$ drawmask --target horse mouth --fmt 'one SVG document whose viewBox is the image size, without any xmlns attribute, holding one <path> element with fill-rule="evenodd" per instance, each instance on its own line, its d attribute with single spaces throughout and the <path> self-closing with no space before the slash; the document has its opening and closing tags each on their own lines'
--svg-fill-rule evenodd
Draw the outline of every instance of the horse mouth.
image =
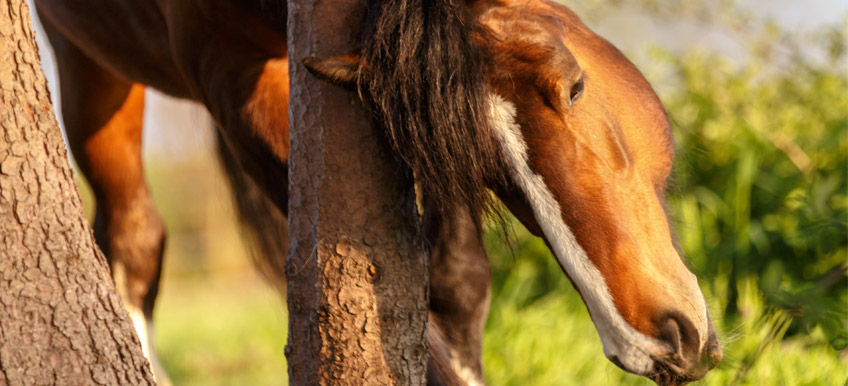
<svg viewBox="0 0 848 386">
<path fill-rule="evenodd" d="M 676 373 L 667 366 L 663 364 L 657 363 L 651 373 L 645 375 L 659 386 L 682 386 L 699 379 L 680 375 Z"/>
<path fill-rule="evenodd" d="M 696 381 L 704 377 L 713 366 L 706 365 L 686 366 L 680 366 L 681 358 L 677 355 L 670 355 L 672 356 L 660 357 L 652 356 L 654 363 L 653 369 L 645 376 L 653 381 L 660 386 L 682 386 L 694 381 Z M 685 367 L 689 367 L 688 371 Z"/>
<path fill-rule="evenodd" d="M 668 362 L 675 362 L 676 358 L 668 357 L 650 356 L 654 361 L 654 365 L 650 372 L 641 375 L 645 376 L 660 386 L 681 386 L 699 379 L 704 375 L 698 376 L 689 375 L 682 369 L 676 365 Z M 619 368 L 629 373 L 638 374 L 627 368 L 617 356 L 612 356 L 607 358 Z"/>
</svg>

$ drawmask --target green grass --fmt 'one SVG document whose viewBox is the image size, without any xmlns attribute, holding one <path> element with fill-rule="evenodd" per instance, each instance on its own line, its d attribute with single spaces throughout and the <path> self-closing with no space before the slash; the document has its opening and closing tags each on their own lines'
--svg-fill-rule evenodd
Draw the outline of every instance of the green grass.
<svg viewBox="0 0 848 386">
<path fill-rule="evenodd" d="M 239 236 L 239 230 L 219 174 L 208 154 L 187 163 L 171 164 L 151 163 L 147 169 L 156 205 L 167 226 L 168 234 L 161 284 L 154 316 L 156 348 L 162 363 L 175 385 L 287 385 L 287 373 L 284 351 L 287 328 L 287 315 L 283 298 L 255 273 Z M 92 194 L 88 185 L 79 180 L 87 217 L 93 218 Z"/>
<path fill-rule="evenodd" d="M 255 274 L 214 272 L 200 278 L 167 277 L 156 317 L 157 343 L 161 359 L 177 385 L 286 385 L 286 372 L 283 351 L 286 332 L 286 315 L 277 294 L 262 283 Z M 545 295 L 522 307 L 510 300 L 494 299 L 485 337 L 484 356 L 487 382 L 492 385 L 652 385 L 650 381 L 624 373 L 603 357 L 600 341 L 582 302 L 572 288 Z M 724 362 L 697 385 L 730 385 L 737 378 L 741 368 L 759 352 L 746 377 L 737 385 L 843 385 L 848 377 L 848 361 L 829 346 L 820 331 L 771 342 L 761 349 L 772 326 L 753 286 L 743 287 L 741 306 L 749 316 L 732 325 L 718 325 L 725 354 Z M 514 276 L 522 276 L 519 255 Z M 514 289 L 502 295 L 507 298 L 521 291 Z"/>
<path fill-rule="evenodd" d="M 158 350 L 164 365 L 177 385 L 286 385 L 286 370 L 283 352 L 286 333 L 286 314 L 279 296 L 251 272 L 244 254 L 233 254 L 201 265 L 199 274 L 180 263 L 181 256 L 169 256 L 156 318 Z M 495 280 L 491 313 L 486 328 L 484 355 L 487 382 L 491 385 L 652 385 L 648 380 L 624 373 L 603 357 L 600 341 L 583 304 L 541 242 L 528 236 L 521 229 L 513 252 L 496 248 L 497 242 L 489 242 Z M 751 366 L 747 374 L 736 385 L 843 385 L 848 377 L 848 361 L 831 347 L 821 332 L 768 341 L 767 337 L 774 326 L 777 313 L 767 310 L 753 281 L 740 285 L 740 308 L 744 317 L 723 326 L 720 299 L 708 293 L 725 353 L 725 361 L 697 385 L 729 385 L 736 381 L 743 366 Z"/>
<path fill-rule="evenodd" d="M 155 317 L 156 333 L 156 343 L 163 365 L 176 385 L 284 385 L 288 382 L 283 352 L 287 326 L 287 317 L 281 300 L 276 293 L 267 287 L 256 274 L 248 271 L 235 274 L 220 273 L 201 278 L 166 277 Z"/>
</svg>

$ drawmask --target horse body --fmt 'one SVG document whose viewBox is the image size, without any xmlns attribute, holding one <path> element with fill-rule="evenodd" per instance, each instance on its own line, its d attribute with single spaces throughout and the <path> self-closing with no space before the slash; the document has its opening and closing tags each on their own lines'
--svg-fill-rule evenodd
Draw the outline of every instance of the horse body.
<svg viewBox="0 0 848 386">
<path fill-rule="evenodd" d="M 479 220 L 490 188 L 534 234 L 543 237 L 584 300 L 601 337 L 606 355 L 622 368 L 666 384 L 701 378 L 721 357 L 698 284 L 674 250 L 662 200 L 674 151 L 665 111 L 647 81 L 616 48 L 589 30 L 568 8 L 544 1 L 470 1 L 461 5 L 445 1 L 398 0 L 371 3 L 362 51 L 339 58 L 313 58 L 305 63 L 316 76 L 359 90 L 376 110 L 402 160 L 423 180 L 425 203 L 424 227 L 431 246 L 431 317 L 438 325 L 451 367 L 468 383 L 482 383 L 481 342 L 489 295 L 488 263 L 480 238 Z M 58 59 L 65 124 L 73 153 L 93 188 L 98 205 L 94 228 L 96 239 L 108 257 L 117 283 L 149 354 L 154 354 L 145 338 L 157 290 L 165 232 L 144 181 L 140 153 L 144 86 L 150 86 L 177 97 L 198 100 L 208 108 L 218 127 L 219 147 L 241 211 L 247 220 L 271 213 L 271 225 L 248 221 L 278 273 L 286 249 L 285 218 L 288 202 L 288 72 L 283 1 L 180 0 L 86 1 L 35 0 Z M 395 38 L 429 54 L 386 50 Z M 385 13 L 408 18 L 397 26 Z M 455 69 L 432 68 L 446 63 L 457 64 Z M 463 63 L 476 63 L 485 68 L 463 68 Z M 163 374 L 152 357 L 155 372 L 162 380 Z M 423 39 L 417 31 L 434 34 Z"/>
</svg>

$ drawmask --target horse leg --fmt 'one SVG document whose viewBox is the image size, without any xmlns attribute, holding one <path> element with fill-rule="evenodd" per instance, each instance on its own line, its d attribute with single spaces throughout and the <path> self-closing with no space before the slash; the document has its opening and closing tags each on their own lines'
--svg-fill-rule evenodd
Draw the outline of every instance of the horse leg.
<svg viewBox="0 0 848 386">
<path fill-rule="evenodd" d="M 432 248 L 430 267 L 430 304 L 431 328 L 438 328 L 442 339 L 447 347 L 450 365 L 456 376 L 469 385 L 484 385 L 482 367 L 482 347 L 483 329 L 488 312 L 490 293 L 490 266 L 476 222 L 467 211 L 444 214 L 439 214 L 434 210 L 427 208 L 424 215 L 424 230 Z"/>
<path fill-rule="evenodd" d="M 63 118 L 71 149 L 81 170 L 92 187 L 97 205 L 94 226 L 95 239 L 108 260 L 116 286 L 134 323 L 143 349 L 150 362 L 159 385 L 170 384 L 153 350 L 152 314 L 159 283 L 165 236 L 164 225 L 155 208 L 143 175 L 141 155 L 141 137 L 145 87 L 118 77 L 89 58 L 46 22 L 45 27 L 55 52 L 59 70 Z"/>
</svg>

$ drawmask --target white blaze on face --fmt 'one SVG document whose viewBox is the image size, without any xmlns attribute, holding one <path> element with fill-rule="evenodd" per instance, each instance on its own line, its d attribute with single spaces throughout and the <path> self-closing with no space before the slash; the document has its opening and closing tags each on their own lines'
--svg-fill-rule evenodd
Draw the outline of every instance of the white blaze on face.
<svg viewBox="0 0 848 386">
<path fill-rule="evenodd" d="M 603 277 L 600 272 L 592 263 L 562 218 L 561 208 L 544 182 L 543 178 L 531 170 L 528 163 L 527 147 L 519 127 L 515 120 L 515 106 L 492 92 L 490 96 L 489 112 L 493 130 L 500 142 L 509 167 L 512 180 L 523 192 L 531 206 L 535 217 L 553 251 L 554 255 L 570 276 L 575 286 L 579 289 L 602 341 L 606 357 L 616 357 L 629 371 L 640 374 L 645 374 L 651 370 L 654 362 L 650 356 L 664 352 L 663 344 L 638 332 L 629 325 L 618 312 Z"/>
</svg>

